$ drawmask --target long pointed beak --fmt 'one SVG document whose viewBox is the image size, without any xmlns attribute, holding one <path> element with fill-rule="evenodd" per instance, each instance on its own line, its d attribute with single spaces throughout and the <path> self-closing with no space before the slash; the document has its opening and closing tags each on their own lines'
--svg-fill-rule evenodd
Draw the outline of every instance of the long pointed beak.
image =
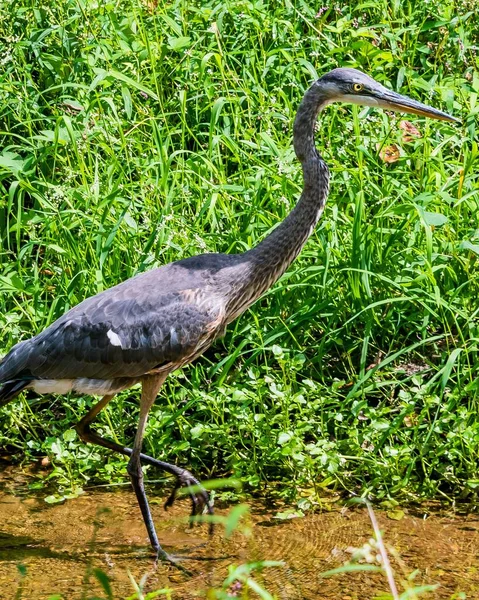
<svg viewBox="0 0 479 600">
<path fill-rule="evenodd" d="M 385 89 L 375 97 L 377 105 L 385 109 L 428 117 L 434 119 L 452 122 L 461 123 L 460 120 L 444 112 L 392 91 Z"/>
</svg>

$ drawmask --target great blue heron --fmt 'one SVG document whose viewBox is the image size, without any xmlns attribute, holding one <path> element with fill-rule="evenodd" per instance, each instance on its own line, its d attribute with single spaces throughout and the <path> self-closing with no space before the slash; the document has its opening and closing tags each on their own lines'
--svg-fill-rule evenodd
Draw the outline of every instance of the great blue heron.
<svg viewBox="0 0 479 600">
<path fill-rule="evenodd" d="M 458 121 L 445 113 L 393 92 L 359 71 L 351 68 L 339 68 L 331 71 L 313 83 L 303 98 L 294 123 L 294 148 L 303 170 L 304 188 L 296 207 L 280 225 L 254 248 L 242 254 L 205 254 L 181 260 L 136 276 L 77 305 L 38 335 L 15 345 L 0 364 L 0 405 L 6 404 L 26 388 L 39 393 L 78 393 L 104 396 L 79 422 L 76 429 L 82 439 L 130 456 L 128 470 L 152 546 L 160 558 L 171 560 L 159 543 L 144 490 L 141 461 L 159 467 L 177 477 L 176 485 L 166 505 L 171 505 L 180 486 L 200 485 L 188 471 L 141 454 L 142 443 L 149 410 L 168 374 L 198 357 L 224 332 L 227 325 L 241 314 L 276 282 L 300 252 L 323 212 L 329 189 L 329 169 L 316 149 L 314 141 L 315 122 L 319 111 L 329 103 L 338 101 L 383 108 L 448 121 Z M 115 394 L 137 383 L 142 383 L 139 423 L 132 450 L 103 438 L 90 430 L 90 424 Z M 212 510 L 207 493 L 201 487 L 199 492 L 191 492 L 193 516 L 204 509 Z"/>
</svg>

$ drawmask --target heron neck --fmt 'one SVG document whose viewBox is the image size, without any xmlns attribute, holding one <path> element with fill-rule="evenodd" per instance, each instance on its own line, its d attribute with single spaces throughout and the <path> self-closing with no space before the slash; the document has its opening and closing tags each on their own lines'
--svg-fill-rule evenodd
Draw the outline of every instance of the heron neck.
<svg viewBox="0 0 479 600">
<path fill-rule="evenodd" d="M 314 132 L 317 115 L 327 103 L 327 99 L 322 95 L 318 86 L 313 84 L 304 97 L 297 114 L 294 125 L 294 146 L 296 154 L 302 165 L 304 186 L 300 199 L 295 207 L 282 223 L 259 244 L 244 255 L 250 266 L 242 286 L 236 286 L 235 296 L 243 299 L 244 309 L 252 303 L 276 282 L 298 255 L 313 231 L 323 212 L 329 191 L 329 169 L 315 147 Z M 238 309 L 233 306 L 232 312 L 238 315 Z M 238 287 L 244 288 L 238 291 Z"/>
</svg>

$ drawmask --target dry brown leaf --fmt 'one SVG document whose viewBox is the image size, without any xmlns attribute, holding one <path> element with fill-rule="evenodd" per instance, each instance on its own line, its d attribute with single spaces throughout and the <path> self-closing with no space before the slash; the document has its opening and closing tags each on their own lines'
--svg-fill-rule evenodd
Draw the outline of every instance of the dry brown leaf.
<svg viewBox="0 0 479 600">
<path fill-rule="evenodd" d="M 366 369 L 366 371 L 370 370 L 376 367 L 380 364 L 383 354 L 382 350 L 381 352 L 380 350 L 376 355 L 374 362 L 371 363 Z"/>
<path fill-rule="evenodd" d="M 396 144 L 393 144 L 389 146 L 383 146 L 379 151 L 379 155 L 382 160 L 387 163 L 394 163 L 398 161 L 400 157 L 400 153 L 399 148 Z"/>
<path fill-rule="evenodd" d="M 405 426 L 409 428 L 414 426 L 417 425 L 418 421 L 417 415 L 414 413 L 409 414 L 411 415 L 406 415 L 404 418 L 404 422 Z"/>
<path fill-rule="evenodd" d="M 150 12 L 154 12 L 157 9 L 158 5 L 158 0 L 144 0 L 144 3 L 146 7 Z"/>
<path fill-rule="evenodd" d="M 402 138 L 402 142 L 407 143 L 413 141 L 413 139 L 418 137 L 422 137 L 421 133 L 417 127 L 410 122 L 405 120 L 401 120 L 399 124 L 400 129 L 404 131 Z"/>
</svg>

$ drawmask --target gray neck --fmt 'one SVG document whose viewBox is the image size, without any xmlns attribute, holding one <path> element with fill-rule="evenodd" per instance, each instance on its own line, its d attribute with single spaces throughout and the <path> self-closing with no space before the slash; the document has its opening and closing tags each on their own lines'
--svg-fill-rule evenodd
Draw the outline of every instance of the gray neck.
<svg viewBox="0 0 479 600">
<path fill-rule="evenodd" d="M 257 246 L 243 255 L 250 267 L 244 272 L 244 280 L 237 281 L 233 297 L 227 308 L 227 313 L 231 315 L 231 321 L 275 283 L 298 255 L 308 239 L 322 214 L 329 191 L 329 169 L 315 147 L 314 138 L 314 131 L 317 115 L 327 102 L 327 98 L 322 94 L 320 86 L 315 83 L 307 91 L 299 108 L 294 125 L 294 147 L 296 154 L 302 165 L 304 185 L 301 196 L 296 206 L 283 222 Z"/>
</svg>

